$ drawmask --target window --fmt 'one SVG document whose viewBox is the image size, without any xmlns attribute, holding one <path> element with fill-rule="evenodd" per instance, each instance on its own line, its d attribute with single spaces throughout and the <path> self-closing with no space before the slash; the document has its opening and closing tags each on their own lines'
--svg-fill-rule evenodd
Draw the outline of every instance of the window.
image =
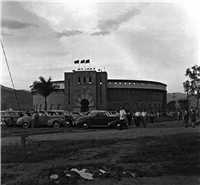
<svg viewBox="0 0 200 185">
<path fill-rule="evenodd" d="M 83 80 L 84 83 L 86 83 L 86 77 L 84 77 Z"/>
<path fill-rule="evenodd" d="M 92 83 L 92 79 L 93 78 L 89 77 L 89 83 Z"/>
<path fill-rule="evenodd" d="M 100 84 L 102 84 L 102 78 L 100 76 Z"/>
<path fill-rule="evenodd" d="M 82 83 L 81 82 L 81 78 L 79 76 L 78 78 L 78 84 Z"/>
</svg>

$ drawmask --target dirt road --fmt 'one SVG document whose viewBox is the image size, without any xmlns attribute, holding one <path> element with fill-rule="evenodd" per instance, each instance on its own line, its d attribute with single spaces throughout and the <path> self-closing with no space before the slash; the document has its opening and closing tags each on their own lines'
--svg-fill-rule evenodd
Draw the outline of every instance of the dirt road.
<svg viewBox="0 0 200 185">
<path fill-rule="evenodd" d="M 76 130 L 73 132 L 57 133 L 47 134 L 29 135 L 29 139 L 35 141 L 56 140 L 64 140 L 62 139 L 71 140 L 82 140 L 95 139 L 93 140 L 106 139 L 115 138 L 128 139 L 146 136 L 158 136 L 174 134 L 192 132 L 200 132 L 199 126 L 198 125 L 194 128 L 193 129 L 190 125 L 188 128 L 185 128 L 182 122 L 175 121 L 168 123 L 170 122 L 157 123 L 153 124 L 147 126 L 147 128 L 137 128 L 133 125 L 129 126 L 129 128 L 121 131 L 114 129 L 96 129 L 80 130 Z M 15 137 L 7 137 L 1 138 L 1 145 L 4 146 L 21 142 L 21 138 L 22 137 L 19 136 Z"/>
<path fill-rule="evenodd" d="M 175 135 L 181 133 L 188 133 L 200 134 L 200 126 L 198 125 L 194 128 L 191 127 L 185 128 L 182 122 L 174 121 L 172 122 L 167 122 L 150 124 L 145 128 L 137 128 L 133 125 L 129 126 L 129 128 L 121 131 L 114 129 L 110 129 L 94 128 L 86 130 L 74 128 L 65 128 L 60 131 L 58 130 L 51 134 L 48 132 L 52 132 L 51 127 L 46 130 L 36 128 L 27 130 L 29 134 L 29 139 L 35 141 L 65 140 L 63 143 L 67 140 L 69 141 L 80 140 L 84 142 L 76 147 L 88 143 L 84 141 L 92 140 L 100 142 L 99 140 L 108 142 L 111 139 L 119 139 L 120 141 L 112 144 L 104 145 L 99 151 L 99 145 L 92 147 L 86 147 L 64 155 L 62 155 L 52 160 L 45 160 L 41 162 L 15 163 L 2 163 L 2 175 L 3 179 L 2 184 L 12 185 L 16 184 L 39 185 L 50 184 L 93 185 L 109 185 L 113 184 L 124 185 L 136 184 L 151 185 L 169 185 L 167 184 L 197 185 L 200 181 L 198 175 L 190 176 L 172 175 L 164 176 L 150 176 L 138 177 L 136 178 L 124 176 L 121 180 L 114 178 L 115 168 L 119 167 L 126 169 L 135 169 L 138 174 L 138 170 L 144 169 L 148 172 L 154 170 L 157 174 L 157 171 L 162 170 L 162 165 L 173 164 L 171 161 L 163 161 L 167 163 L 159 163 L 156 158 L 156 162 L 152 163 L 148 161 L 146 163 L 142 158 L 142 162 L 130 163 L 122 163 L 123 156 L 127 156 L 127 152 L 131 152 L 131 159 L 138 152 L 137 147 L 138 147 L 137 142 L 132 140 L 126 142 L 126 139 L 133 139 L 146 136 L 158 136 Z M 99 165 L 99 169 L 103 167 L 106 169 L 107 162 L 111 167 L 115 167 L 110 173 L 112 177 L 106 178 L 105 177 L 99 178 L 95 178 L 94 180 L 90 181 L 83 179 L 77 176 L 74 176 L 67 178 L 65 173 L 63 178 L 65 181 L 63 184 L 62 179 L 53 180 L 49 178 L 50 174 L 59 174 L 62 178 L 61 172 L 62 172 L 71 166 L 90 167 Z M 14 132 L 16 128 L 7 128 L 7 130 L 2 130 L 4 133 L 1 139 L 1 145 L 4 146 L 13 145 L 14 149 L 16 143 L 21 143 L 20 130 L 17 136 L 8 129 L 13 129 Z M 48 148 L 48 142 L 44 142 L 46 143 L 39 148 L 41 153 L 44 146 Z M 50 153 L 42 153 L 48 156 Z M 65 149 L 71 146 L 67 145 Z M 53 150 L 54 146 L 49 149 Z M 121 140 L 123 140 L 123 144 L 122 146 Z M 32 154 L 37 154 L 38 151 Z M 192 143 L 195 144 L 196 140 Z M 59 148 L 56 144 L 55 147 Z M 160 144 L 158 149 L 160 150 Z M 57 153 L 59 151 L 55 149 Z M 64 144 L 60 146 L 65 146 Z M 155 158 L 159 156 L 156 155 Z"/>
</svg>

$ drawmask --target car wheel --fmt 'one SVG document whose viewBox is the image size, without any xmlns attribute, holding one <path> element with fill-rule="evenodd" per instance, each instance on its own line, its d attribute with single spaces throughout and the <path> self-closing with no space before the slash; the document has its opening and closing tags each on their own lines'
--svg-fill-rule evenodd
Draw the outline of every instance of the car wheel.
<svg viewBox="0 0 200 185">
<path fill-rule="evenodd" d="M 23 122 L 22 127 L 24 128 L 28 128 L 29 126 L 30 125 L 26 122 Z"/>
<path fill-rule="evenodd" d="M 115 124 L 115 128 L 118 129 L 120 128 L 120 122 L 118 122 Z"/>
<path fill-rule="evenodd" d="M 124 121 L 126 126 L 130 125 L 129 124 L 128 120 L 126 120 Z"/>
<path fill-rule="evenodd" d="M 3 120 L 0 124 L 1 124 L 1 127 L 8 127 L 8 124 L 4 121 Z"/>
<path fill-rule="evenodd" d="M 72 124 L 73 123 L 69 120 L 66 120 L 64 123 L 65 128 L 66 127 L 70 127 Z"/>
<path fill-rule="evenodd" d="M 58 121 L 54 121 L 52 125 L 54 129 L 55 128 L 59 128 L 60 127 L 60 123 Z"/>
<path fill-rule="evenodd" d="M 88 122 L 84 122 L 83 125 L 83 127 L 84 129 L 88 129 L 89 127 L 89 123 Z"/>
</svg>

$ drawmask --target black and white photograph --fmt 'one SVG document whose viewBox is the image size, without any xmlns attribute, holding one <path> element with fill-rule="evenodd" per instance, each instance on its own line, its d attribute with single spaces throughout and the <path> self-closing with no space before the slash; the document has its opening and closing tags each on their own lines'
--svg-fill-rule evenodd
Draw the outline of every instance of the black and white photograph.
<svg viewBox="0 0 200 185">
<path fill-rule="evenodd" d="M 13 0 L 2 0 L 0 3 L 1 17 L 1 64 L 0 89 L 1 105 L 0 109 L 1 147 L 1 185 L 157 185 L 200 185 L 200 53 L 199 41 L 200 31 L 200 1 L 121 1 L 115 0 L 95 1 L 63 1 L 47 0 L 43 1 Z"/>
</svg>

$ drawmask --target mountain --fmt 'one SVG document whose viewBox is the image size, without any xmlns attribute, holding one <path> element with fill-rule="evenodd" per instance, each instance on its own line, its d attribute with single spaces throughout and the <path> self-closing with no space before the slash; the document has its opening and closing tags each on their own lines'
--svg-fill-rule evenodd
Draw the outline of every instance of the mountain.
<svg viewBox="0 0 200 185">
<path fill-rule="evenodd" d="M 1 91 L 1 110 L 11 109 L 15 110 L 19 110 L 19 108 L 20 106 L 20 110 L 24 111 L 27 110 L 32 110 L 33 104 L 33 98 L 30 92 L 26 90 L 18 90 L 14 91 L 12 88 L 6 87 L 2 85 L 0 85 Z M 15 93 L 16 92 L 17 97 L 16 99 Z M 19 102 L 19 105 L 18 107 L 18 103 Z M 17 102 L 17 100 L 18 98 L 18 102 Z"/>
<path fill-rule="evenodd" d="M 1 91 L 1 110 L 5 110 L 10 108 L 14 110 L 19 110 L 18 105 L 15 94 L 14 90 L 11 88 L 0 85 Z M 16 90 L 17 97 L 19 102 L 20 109 L 24 111 L 27 110 L 32 110 L 33 104 L 33 98 L 30 92 L 26 90 Z M 178 92 L 174 94 L 175 96 L 175 101 L 187 99 L 187 94 L 185 93 L 180 93 Z M 196 103 L 197 101 L 195 97 L 191 96 L 188 97 L 191 106 L 196 107 Z M 171 102 L 169 101 L 174 101 L 173 93 L 167 93 L 167 103 Z"/>
</svg>

